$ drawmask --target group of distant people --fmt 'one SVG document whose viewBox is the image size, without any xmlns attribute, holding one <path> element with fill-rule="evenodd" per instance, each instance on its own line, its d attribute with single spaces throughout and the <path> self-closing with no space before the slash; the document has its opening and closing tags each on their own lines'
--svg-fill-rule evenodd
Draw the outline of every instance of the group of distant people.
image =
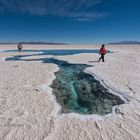
<svg viewBox="0 0 140 140">
<path fill-rule="evenodd" d="M 104 57 L 104 56 L 107 52 L 106 47 L 105 49 L 105 44 L 102 44 L 102 45 L 99 51 L 99 55 L 101 55 L 101 56 L 98 61 L 99 63 L 102 58 L 102 62 L 105 62 Z M 18 48 L 18 52 L 21 52 L 23 48 L 22 43 L 18 43 L 17 48 Z"/>
</svg>

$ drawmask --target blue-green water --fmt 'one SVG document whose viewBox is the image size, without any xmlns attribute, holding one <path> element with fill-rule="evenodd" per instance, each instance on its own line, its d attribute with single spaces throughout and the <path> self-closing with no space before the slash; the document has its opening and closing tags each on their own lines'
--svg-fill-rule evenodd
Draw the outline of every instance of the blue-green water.
<svg viewBox="0 0 140 140">
<path fill-rule="evenodd" d="M 43 50 L 25 50 L 23 49 L 24 52 L 30 52 L 34 53 L 41 52 L 43 53 L 35 54 L 36 55 L 52 55 L 56 56 L 61 55 L 72 55 L 76 54 L 89 53 L 99 53 L 99 50 L 85 49 L 79 50 L 81 49 L 76 50 L 78 49 L 68 49 L 70 50 L 66 49 L 63 49 L 59 50 L 55 49 Z M 8 52 L 6 53 L 11 52 L 17 52 L 17 50 L 6 50 L 2 52 Z M 111 51 L 107 51 L 110 53 L 111 53 Z"/>
<path fill-rule="evenodd" d="M 97 80 L 91 75 L 87 73 L 83 72 L 85 68 L 90 67 L 89 65 L 81 64 L 70 64 L 65 61 L 56 60 L 54 59 L 52 63 L 54 63 L 58 65 L 60 69 L 59 71 L 55 73 L 56 77 L 51 87 L 53 88 L 53 93 L 55 94 L 57 101 L 62 107 L 62 112 L 67 113 L 73 112 L 83 114 L 98 114 L 103 115 L 111 112 L 113 106 L 122 104 L 125 102 L 118 97 L 110 93 L 108 89 L 107 89 Z"/>
<path fill-rule="evenodd" d="M 24 60 L 24 57 L 29 56 L 33 56 L 31 55 L 26 55 L 24 56 L 17 56 L 5 59 L 7 60 L 5 61 L 14 61 L 18 60 L 27 61 L 38 61 L 42 60 L 44 64 L 45 63 L 53 63 L 57 65 L 60 68 L 58 72 L 55 73 L 56 77 L 56 78 L 51 86 L 53 90 L 53 93 L 56 97 L 57 101 L 62 107 L 62 112 L 64 113 L 68 113 L 73 112 L 83 114 L 98 114 L 103 115 L 111 112 L 113 106 L 123 104 L 124 102 L 121 98 L 110 93 L 108 89 L 107 89 L 97 80 L 91 75 L 83 71 L 87 68 L 92 66 L 84 64 L 71 64 L 65 61 L 60 60 L 52 58 L 45 58 L 29 60 L 27 59 Z"/>
</svg>

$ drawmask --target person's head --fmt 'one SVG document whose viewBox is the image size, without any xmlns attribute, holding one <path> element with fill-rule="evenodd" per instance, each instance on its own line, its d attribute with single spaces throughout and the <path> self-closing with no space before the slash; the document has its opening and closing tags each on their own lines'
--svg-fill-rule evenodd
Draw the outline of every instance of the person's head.
<svg viewBox="0 0 140 140">
<path fill-rule="evenodd" d="M 102 48 L 106 47 L 105 46 L 105 44 L 102 44 Z"/>
</svg>

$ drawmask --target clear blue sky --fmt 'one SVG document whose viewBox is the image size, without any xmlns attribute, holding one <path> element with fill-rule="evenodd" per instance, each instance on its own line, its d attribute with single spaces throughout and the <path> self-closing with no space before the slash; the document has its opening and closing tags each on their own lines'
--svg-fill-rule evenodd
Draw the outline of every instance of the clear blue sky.
<svg viewBox="0 0 140 140">
<path fill-rule="evenodd" d="M 0 0 L 0 42 L 6 42 L 29 41 L 45 41 L 52 42 L 75 43 L 103 43 L 121 41 L 127 40 L 134 41 L 140 41 L 140 0 Z"/>
</svg>

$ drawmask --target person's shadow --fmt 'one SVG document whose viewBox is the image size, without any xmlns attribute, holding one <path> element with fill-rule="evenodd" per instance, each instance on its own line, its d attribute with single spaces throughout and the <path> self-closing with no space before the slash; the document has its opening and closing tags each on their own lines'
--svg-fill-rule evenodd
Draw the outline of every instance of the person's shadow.
<svg viewBox="0 0 140 140">
<path fill-rule="evenodd" d="M 89 61 L 89 63 L 95 63 L 100 61 L 97 60 L 95 61 Z"/>
</svg>

